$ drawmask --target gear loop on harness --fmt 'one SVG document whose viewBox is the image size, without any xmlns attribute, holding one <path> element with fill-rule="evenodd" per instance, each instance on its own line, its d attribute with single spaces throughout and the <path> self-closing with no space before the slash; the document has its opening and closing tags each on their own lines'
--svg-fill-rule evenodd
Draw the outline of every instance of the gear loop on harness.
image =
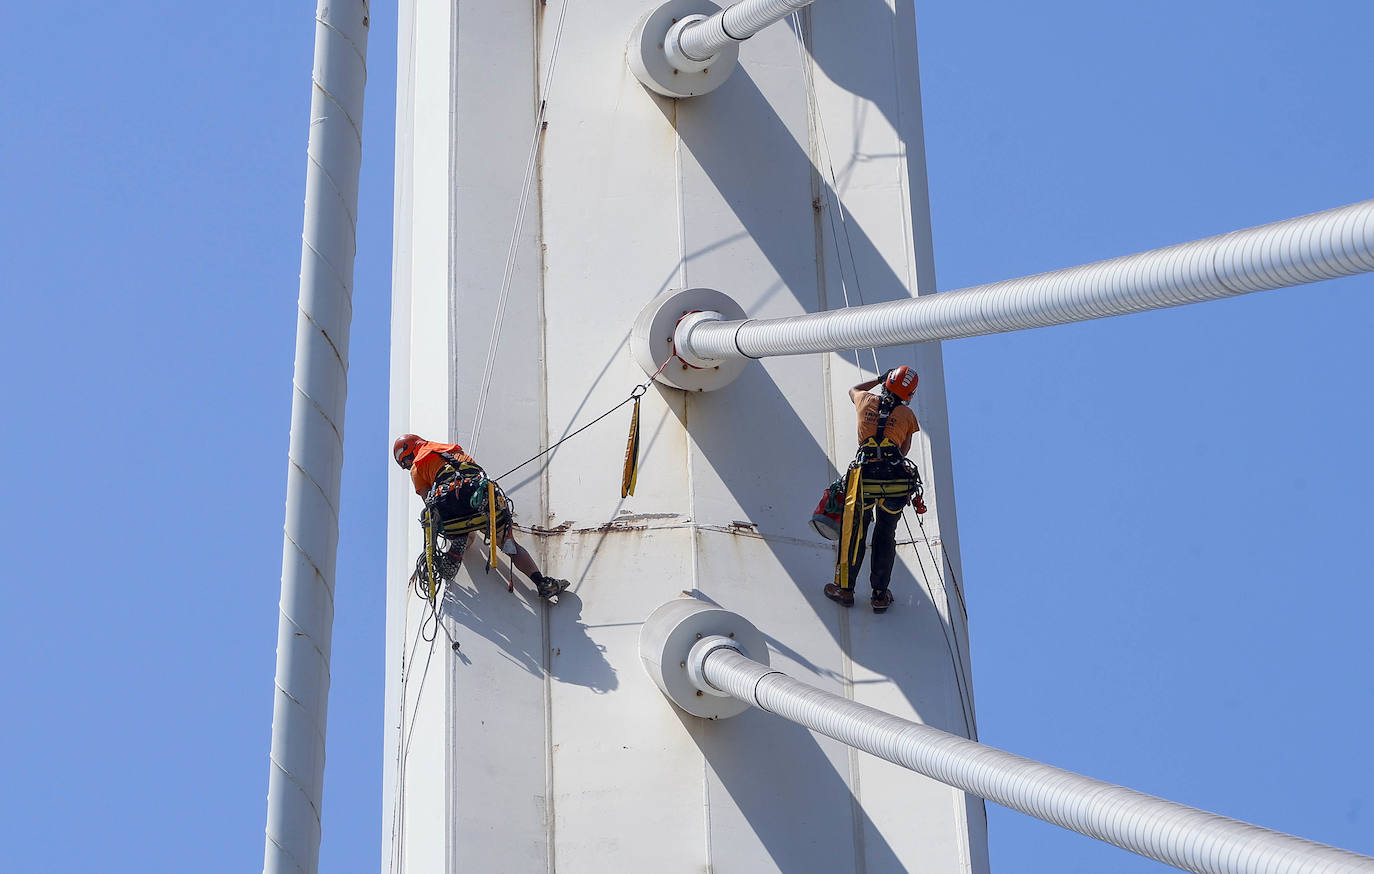
<svg viewBox="0 0 1374 874">
<path fill-rule="evenodd" d="M 500 543 L 509 537 L 513 522 L 514 504 L 495 481 L 488 477 L 481 466 L 472 461 L 464 461 L 449 453 L 440 453 L 445 463 L 436 475 L 433 484 L 424 496 L 425 507 L 421 520 L 426 534 L 424 550 L 417 564 L 416 576 L 422 580 L 416 591 L 432 604 L 440 585 L 456 576 L 468 538 L 473 533 L 482 532 L 490 545 L 490 566 L 494 568 Z M 440 539 L 447 545 L 441 553 L 439 545 Z"/>
</svg>

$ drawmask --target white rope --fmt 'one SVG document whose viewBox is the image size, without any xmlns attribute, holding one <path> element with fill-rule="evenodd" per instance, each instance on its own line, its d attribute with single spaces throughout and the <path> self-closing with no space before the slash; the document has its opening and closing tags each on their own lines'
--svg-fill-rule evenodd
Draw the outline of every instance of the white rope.
<svg viewBox="0 0 1374 874">
<path fill-rule="evenodd" d="M 401 729 L 398 733 L 398 762 L 395 795 L 393 801 L 392 851 L 391 870 L 394 874 L 403 874 L 405 867 L 405 777 L 411 738 L 415 726 L 419 705 L 438 635 L 438 631 L 430 641 L 430 647 L 417 691 L 414 708 L 410 715 L 410 724 L 406 726 L 407 709 L 406 705 L 409 674 L 424 624 L 422 619 L 412 643 L 409 659 L 403 667 L 401 682 Z"/>
<path fill-rule="evenodd" d="M 523 179 L 518 209 L 506 256 L 497 308 L 478 394 L 475 415 L 469 443 L 476 450 L 495 364 L 496 356 L 517 257 L 517 247 L 527 211 L 538 154 L 545 126 L 546 111 L 567 11 L 570 0 L 565 0 L 561 7 L 553 41 L 550 51 L 549 65 L 542 88 Z"/>
<path fill-rule="evenodd" d="M 803 69 L 808 111 L 813 128 L 818 132 L 820 153 L 816 156 L 825 164 L 830 176 L 830 199 L 835 205 L 833 212 L 826 203 L 826 212 L 831 231 L 831 237 L 836 253 L 836 262 L 839 267 L 841 288 L 846 308 L 851 306 L 847 288 L 844 259 L 844 255 L 839 246 L 841 232 L 849 255 L 850 269 L 853 274 L 856 293 L 860 304 L 864 302 L 858 277 L 857 267 L 854 263 L 853 250 L 833 164 L 832 154 L 819 109 L 814 84 L 814 61 L 804 45 L 799 10 L 790 16 L 799 56 Z M 869 348 L 873 358 L 875 372 L 880 372 L 875 348 Z M 859 349 L 854 351 L 855 368 L 862 370 L 859 361 Z M 839 212 L 840 228 L 837 232 L 835 222 L 835 212 Z"/>
<path fill-rule="evenodd" d="M 837 260 L 841 273 L 841 286 L 846 308 L 850 307 L 844 268 L 844 256 L 839 247 L 840 235 L 844 240 L 855 287 L 855 295 L 862 306 L 864 302 L 844 207 L 839 195 L 839 187 L 823 119 L 819 110 L 813 78 L 813 60 L 804 45 L 799 10 L 792 14 L 792 26 L 803 68 L 808 110 L 812 125 L 819 135 L 819 158 L 824 164 L 830 176 L 830 198 L 834 203 L 834 212 L 826 205 Z M 954 626 L 954 615 L 941 565 L 935 561 L 935 571 L 945 591 L 945 613 L 948 621 L 941 621 L 942 633 L 954 672 L 960 703 L 960 714 L 967 736 L 977 738 L 976 721 L 971 699 L 971 683 L 965 672 L 958 633 Z M 920 552 L 915 551 L 922 584 L 933 606 L 937 603 L 932 584 L 926 574 Z M 876 374 L 882 374 L 875 347 L 868 347 Z M 904 511 L 902 519 L 913 547 L 917 540 Z M 854 349 L 855 365 L 859 370 L 859 349 Z M 923 539 L 929 551 L 931 545 L 922 526 Z M 835 213 L 839 213 L 840 229 L 835 228 Z"/>
</svg>

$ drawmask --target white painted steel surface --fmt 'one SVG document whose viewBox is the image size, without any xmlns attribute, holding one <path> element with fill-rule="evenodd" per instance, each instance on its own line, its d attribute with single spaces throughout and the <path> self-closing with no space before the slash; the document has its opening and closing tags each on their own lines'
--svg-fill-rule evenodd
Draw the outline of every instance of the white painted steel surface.
<svg viewBox="0 0 1374 874">
<path fill-rule="evenodd" d="M 314 873 L 318 866 L 338 519 L 355 245 L 355 232 L 369 10 L 367 0 L 321 1 L 317 11 L 291 429 L 264 865 L 265 874 Z"/>
<path fill-rule="evenodd" d="M 1214 874 L 1366 874 L 1374 873 L 1374 858 L 1252 825 L 1040 763 L 866 706 L 809 686 L 745 655 L 728 639 L 717 637 L 698 644 L 700 669 L 692 678 L 700 691 L 728 694 L 736 700 L 780 716 L 883 759 L 1010 808 L 1187 871 Z"/>
<path fill-rule="evenodd" d="M 573 581 L 557 606 L 545 608 L 522 577 L 508 594 L 502 574 L 484 575 L 476 548 L 443 607 L 459 651 L 413 647 L 422 607 L 403 590 L 418 548 L 418 500 L 393 466 L 388 567 L 388 790 L 398 802 L 384 813 L 388 871 L 725 871 L 986 871 L 982 802 L 935 783 L 911 794 L 904 772 L 798 728 L 779 733 L 763 713 L 704 723 L 671 707 L 640 669 L 637 639 L 644 616 L 685 591 L 757 619 L 773 664 L 842 695 L 960 733 L 973 733 L 965 616 L 952 579 L 938 567 L 942 540 L 958 570 L 939 346 L 930 344 L 881 353 L 880 368 L 911 362 L 923 376 L 915 407 L 923 428 L 914 452 L 928 483 L 927 543 L 902 544 L 892 586 L 900 601 L 886 616 L 837 608 L 819 592 L 833 570 L 833 549 L 806 525 L 819 493 L 855 452 L 854 418 L 845 390 L 875 370 L 838 355 L 764 362 L 718 391 L 688 394 L 655 384 L 642 401 L 642 465 L 636 495 L 622 500 L 617 487 L 629 407 L 507 479 L 527 545 L 545 570 Z M 875 1 L 813 6 L 800 16 L 816 32 L 812 55 L 802 55 L 790 24 L 767 29 L 741 47 L 739 69 L 714 93 L 682 103 L 651 95 L 625 67 L 624 37 L 647 10 L 638 0 L 604 0 L 592 6 L 415 0 L 402 6 L 391 430 L 459 440 L 497 475 L 617 404 L 644 378 L 627 342 L 637 313 L 661 292 L 698 286 L 724 287 L 747 311 L 767 318 L 842 306 L 840 251 L 849 295 L 879 302 L 933 289 L 912 11 Z M 538 184 L 521 249 L 482 434 L 469 433 L 533 122 L 541 97 L 548 100 Z M 831 237 L 837 198 L 844 200 L 849 240 Z M 840 192 L 829 191 L 825 139 L 832 147 Z M 535 94 L 558 45 L 551 88 Z M 808 112 L 807 82 L 814 82 L 819 125 Z"/>
<path fill-rule="evenodd" d="M 839 313 L 720 323 L 701 327 L 689 340 L 679 337 L 678 347 L 699 358 L 719 361 L 855 349 L 951 339 L 1076 322 L 1212 300 L 1374 271 L 1374 199 L 1342 207 L 1169 247 L 1052 272 L 953 291 L 916 300 L 856 308 Z"/>
</svg>

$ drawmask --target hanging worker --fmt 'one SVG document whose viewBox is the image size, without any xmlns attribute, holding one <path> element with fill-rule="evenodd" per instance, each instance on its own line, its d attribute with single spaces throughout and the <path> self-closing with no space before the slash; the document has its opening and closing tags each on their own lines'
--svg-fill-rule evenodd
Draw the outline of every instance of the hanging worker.
<svg viewBox="0 0 1374 874">
<path fill-rule="evenodd" d="M 824 595 L 848 608 L 854 604 L 854 589 L 865 552 L 865 539 L 871 523 L 873 528 L 870 580 L 872 590 L 871 603 L 875 613 L 884 613 L 895 601 L 888 587 L 896 556 L 895 529 L 909 499 L 920 514 L 925 512 L 920 478 L 914 463 L 906 458 L 919 425 L 915 415 L 908 405 L 917 386 L 918 376 L 913 368 L 901 366 L 852 387 L 848 392 L 857 412 L 859 450 L 846 475 L 846 505 L 842 521 L 835 581 L 825 585 Z M 869 391 L 880 384 L 883 388 L 880 396 Z"/>
<path fill-rule="evenodd" d="M 512 503 L 461 445 L 433 443 L 410 433 L 397 438 L 393 446 L 393 457 L 400 467 L 409 471 L 416 492 L 426 502 L 421 521 L 425 534 L 425 547 L 417 564 L 417 574 L 428 575 L 437 589 L 437 578 L 449 579 L 456 573 L 464 552 L 475 534 L 482 532 L 488 541 L 494 567 L 497 545 L 511 557 L 513 565 L 533 581 L 540 597 L 546 600 L 552 599 L 569 586 L 567 581 L 544 575 L 527 551 L 514 540 Z M 439 538 L 447 542 L 447 549 L 440 549 Z M 425 574 L 426 566 L 436 571 Z"/>
</svg>

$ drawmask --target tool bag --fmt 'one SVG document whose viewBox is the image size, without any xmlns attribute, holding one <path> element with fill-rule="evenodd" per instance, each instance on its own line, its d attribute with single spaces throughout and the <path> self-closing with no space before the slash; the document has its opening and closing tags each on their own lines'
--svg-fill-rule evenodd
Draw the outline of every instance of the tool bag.
<svg viewBox="0 0 1374 874">
<path fill-rule="evenodd" d="M 833 482 L 824 492 L 812 515 L 809 524 L 819 535 L 829 540 L 839 540 L 845 489 L 845 478 L 841 477 Z"/>
</svg>

